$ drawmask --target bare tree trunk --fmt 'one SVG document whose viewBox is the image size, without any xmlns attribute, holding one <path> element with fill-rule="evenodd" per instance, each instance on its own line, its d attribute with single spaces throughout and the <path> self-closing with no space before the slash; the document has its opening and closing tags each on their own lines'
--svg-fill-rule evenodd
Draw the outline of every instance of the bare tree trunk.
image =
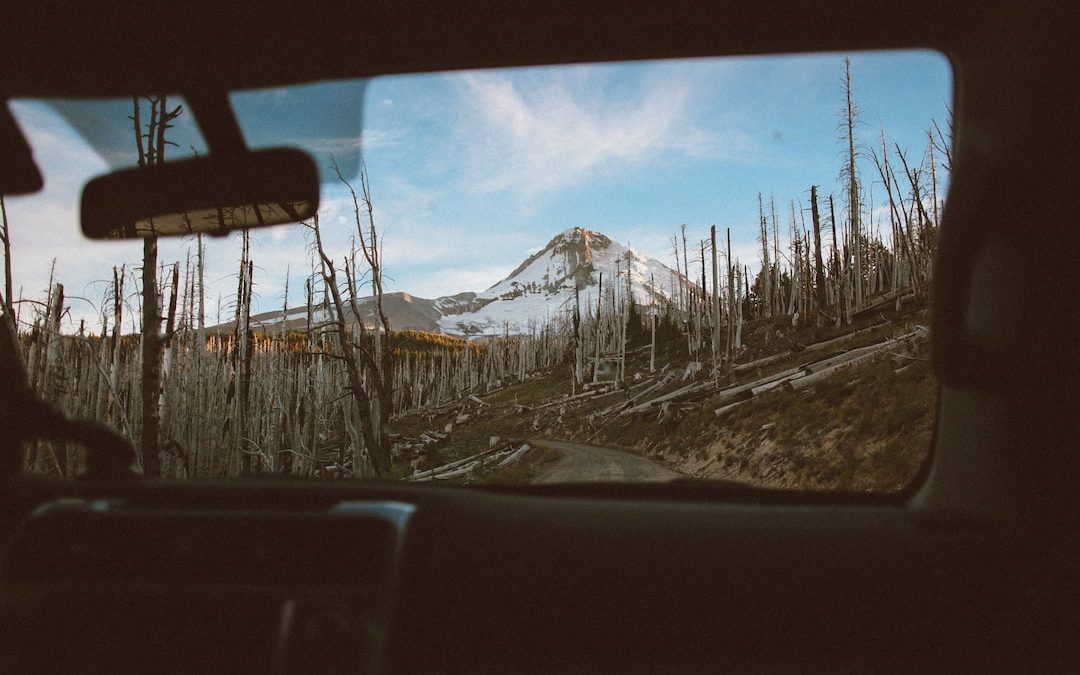
<svg viewBox="0 0 1080 675">
<path fill-rule="evenodd" d="M 46 329 L 48 333 L 48 355 L 47 359 L 49 395 L 55 405 L 59 405 L 65 392 L 67 384 L 65 380 L 67 374 L 63 366 L 62 357 L 61 323 L 65 295 L 63 284 L 57 283 L 54 290 L 46 319 Z M 62 476 L 67 475 L 68 465 L 68 449 L 66 441 L 58 440 L 52 443 L 56 472 Z"/>
<path fill-rule="evenodd" d="M 734 280 L 731 255 L 730 226 L 727 230 L 727 253 L 726 257 L 728 288 L 727 337 L 725 356 L 729 369 L 732 361 L 735 333 L 734 319 L 735 315 L 734 298 Z"/>
<path fill-rule="evenodd" d="M 822 322 L 821 312 L 826 307 L 825 288 L 825 277 L 821 243 L 820 222 L 817 194 L 817 186 L 811 186 L 811 208 L 815 255 L 815 275 L 814 279 L 815 287 L 815 295 L 817 304 L 816 325 L 821 326 Z"/>
<path fill-rule="evenodd" d="M 205 282 L 204 244 L 202 234 L 197 234 L 197 273 L 198 302 L 195 356 L 196 386 L 199 392 L 198 400 L 202 403 L 200 412 L 207 410 L 202 393 L 207 381 L 205 373 L 206 356 L 205 307 Z M 206 471 L 210 445 L 204 447 L 203 443 L 208 437 L 203 434 L 199 434 L 200 442 L 192 445 L 190 449 L 193 454 L 191 465 L 192 469 L 192 477 L 199 473 Z"/>
<path fill-rule="evenodd" d="M 932 132 L 927 132 L 929 144 L 928 148 L 931 177 L 933 220 L 933 224 L 936 228 L 940 224 L 939 205 L 937 183 L 935 144 Z"/>
<path fill-rule="evenodd" d="M 700 295 L 698 306 L 698 314 L 703 317 L 702 324 L 706 323 L 706 319 L 711 315 L 710 309 L 710 303 L 708 297 L 708 290 L 705 253 L 706 247 L 706 241 L 701 239 L 700 244 L 701 278 Z M 703 339 L 703 330 L 700 338 Z"/>
<path fill-rule="evenodd" d="M 948 110 L 949 116 L 948 127 L 950 131 L 948 139 L 945 136 L 936 120 L 932 120 L 933 125 L 936 132 L 936 137 L 932 137 L 932 141 L 935 146 L 945 157 L 944 167 L 947 172 L 951 172 L 952 160 L 952 152 L 950 148 L 953 134 L 953 126 L 952 111 Z"/>
<path fill-rule="evenodd" d="M 158 477 L 160 473 L 158 449 L 159 445 L 159 418 L 158 393 L 160 386 L 160 369 L 161 345 L 159 333 L 161 316 L 158 307 L 157 278 L 157 242 L 155 237 L 146 237 L 144 243 L 142 282 L 142 346 L 141 351 L 142 363 L 141 394 L 142 425 L 140 435 L 140 444 L 143 474 L 147 477 Z"/>
<path fill-rule="evenodd" d="M 742 335 L 743 317 L 742 303 L 743 299 L 742 292 L 743 268 L 737 259 L 735 267 L 735 289 L 735 318 L 734 349 L 741 349 L 742 345 L 741 339 Z"/>
<path fill-rule="evenodd" d="M 929 262 L 929 234 L 925 224 L 930 220 L 922 200 L 922 189 L 919 183 L 918 171 L 910 169 L 904 154 L 896 144 L 896 149 L 912 189 L 912 200 L 915 204 L 913 210 L 917 212 L 921 226 L 918 234 L 919 250 L 923 266 L 928 268 Z"/>
<path fill-rule="evenodd" d="M 6 319 L 11 321 L 11 326 L 17 330 L 14 320 L 12 271 L 10 234 L 8 216 L 4 199 L 0 193 L 0 214 L 3 218 L 0 222 L 0 242 L 3 246 L 3 255 L 5 275 L 4 282 L 3 309 Z"/>
<path fill-rule="evenodd" d="M 583 383 L 584 353 L 585 348 L 583 331 L 581 329 L 580 296 L 580 288 L 575 283 L 575 304 L 573 316 L 573 325 L 575 345 L 575 385 Z M 468 348 L 466 352 L 468 355 Z"/>
<path fill-rule="evenodd" d="M 835 209 L 833 196 L 831 193 L 828 197 L 830 213 L 830 220 L 832 239 L 832 255 L 831 276 L 836 287 L 837 295 L 835 303 L 836 320 L 835 323 L 836 328 L 840 328 L 844 307 L 845 286 L 843 278 L 841 260 L 836 231 L 836 222 Z"/>
<path fill-rule="evenodd" d="M 759 210 L 760 240 L 762 247 L 762 271 L 761 275 L 762 281 L 762 305 L 763 315 L 767 317 L 772 316 L 771 266 L 769 256 L 769 238 L 766 218 L 763 205 L 762 193 L 758 193 Z M 713 244 L 715 250 L 715 230 L 713 236 Z M 714 288 L 717 282 L 714 274 Z M 715 269 L 715 254 L 714 256 L 714 271 Z"/>
<path fill-rule="evenodd" d="M 389 452 L 385 458 L 386 462 L 382 463 L 383 457 L 377 453 L 378 441 L 375 435 L 376 431 L 371 422 L 371 399 L 364 385 L 353 344 L 349 337 L 346 323 L 344 305 L 338 285 L 335 268 L 323 246 L 317 213 L 311 225 L 315 234 L 317 250 L 322 262 L 324 284 L 333 301 L 334 317 L 330 320 L 334 325 L 338 343 L 345 366 L 350 392 L 356 400 L 365 444 L 369 451 L 376 472 L 382 475 L 389 472 Z M 356 309 L 353 314 L 359 314 Z"/>
<path fill-rule="evenodd" d="M 595 357 L 593 375 L 593 384 L 597 383 L 599 380 L 601 347 L 602 337 L 602 319 L 601 315 L 602 301 L 602 288 L 603 290 L 602 279 L 603 275 L 601 271 L 598 281 L 598 293 L 596 317 L 596 334 Z"/>
<path fill-rule="evenodd" d="M 682 241 L 683 255 L 683 270 L 685 281 L 687 300 L 685 308 L 689 310 L 692 302 L 692 297 L 691 278 L 688 265 L 686 230 L 687 226 L 684 222 L 680 227 Z M 690 327 L 688 322 L 688 332 Z"/>
<path fill-rule="evenodd" d="M 159 396 L 161 385 L 162 344 L 160 336 L 161 313 L 158 300 L 157 277 L 158 251 L 156 237 L 146 237 L 144 241 L 142 281 L 143 285 L 142 334 L 142 367 L 141 392 L 142 426 L 140 436 L 140 444 L 143 474 L 148 477 L 160 476 L 159 446 L 160 434 Z M 170 122 L 180 114 L 180 107 L 168 112 L 166 95 L 149 98 L 151 114 L 144 142 L 139 97 L 133 97 L 133 128 L 140 167 L 164 163 L 167 131 Z"/>
<path fill-rule="evenodd" d="M 850 59 L 845 58 L 846 127 L 848 146 L 848 162 L 846 171 L 848 180 L 849 204 L 849 221 L 850 225 L 853 257 L 854 290 L 855 312 L 863 307 L 862 271 L 862 240 L 860 224 L 860 199 L 858 182 L 855 164 L 855 149 L 854 128 L 856 120 L 856 111 L 853 103 L 852 82 L 850 67 Z"/>
<path fill-rule="evenodd" d="M 773 275 L 771 283 L 774 291 L 773 303 L 770 316 L 776 315 L 782 311 L 783 302 L 780 275 L 780 262 L 779 247 L 778 224 L 775 197 L 770 194 L 770 207 L 772 219 L 773 231 L 773 267 L 770 271 Z"/>
<path fill-rule="evenodd" d="M 162 343 L 163 352 L 158 400 L 158 416 L 160 428 L 164 430 L 170 429 L 169 410 L 166 403 L 166 394 L 173 365 L 175 345 L 173 339 L 176 329 L 176 316 L 178 299 L 179 279 L 179 264 L 174 262 L 169 290 L 169 307 L 166 316 L 166 328 Z"/>
<path fill-rule="evenodd" d="M 626 275 L 626 296 L 624 299 L 624 318 L 622 322 L 621 352 L 620 357 L 620 381 L 625 382 L 626 372 L 626 360 L 627 332 L 630 319 L 630 307 L 633 300 L 632 275 L 632 267 L 633 257 L 629 249 L 626 254 L 626 264 L 627 268 Z"/>
<path fill-rule="evenodd" d="M 712 306 L 713 322 L 712 345 L 714 373 L 719 373 L 721 312 L 717 254 L 716 225 L 711 225 L 710 233 L 712 252 L 712 277 L 713 299 Z M 764 276 L 768 276 L 767 265 L 763 270 Z M 767 261 L 767 251 L 764 257 Z"/>
<path fill-rule="evenodd" d="M 373 385 L 371 395 L 365 392 L 360 421 L 366 436 L 370 434 L 368 451 L 375 469 L 379 475 L 388 475 L 392 456 L 388 425 L 392 410 L 393 382 L 393 350 L 391 326 L 385 311 L 381 256 L 382 252 L 374 219 L 370 183 L 365 166 L 361 166 L 360 176 L 363 207 L 366 217 L 366 225 L 361 223 L 361 209 L 356 192 L 335 164 L 335 170 L 339 178 L 349 190 L 353 200 L 357 234 L 363 255 L 371 271 L 371 282 L 376 311 L 376 323 L 373 337 L 374 347 L 373 354 L 362 347 L 360 353 L 364 363 L 367 383 Z M 359 322 L 363 336 L 363 323 Z"/>
<path fill-rule="evenodd" d="M 681 262 L 679 257 L 677 236 L 673 236 L 671 240 L 673 248 L 673 253 L 676 267 L 675 272 L 675 277 L 673 280 L 673 291 L 675 291 L 674 283 L 678 282 L 677 294 L 677 309 L 682 310 L 683 304 L 684 285 L 681 280 L 683 274 L 680 270 L 680 266 Z"/>
</svg>

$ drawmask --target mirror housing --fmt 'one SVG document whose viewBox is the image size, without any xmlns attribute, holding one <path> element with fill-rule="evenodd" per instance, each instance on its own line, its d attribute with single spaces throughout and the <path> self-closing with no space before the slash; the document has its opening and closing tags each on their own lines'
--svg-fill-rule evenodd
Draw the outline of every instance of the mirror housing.
<svg viewBox="0 0 1080 675">
<path fill-rule="evenodd" d="M 319 204 L 319 175 L 313 160 L 304 152 L 292 149 L 270 149 L 193 158 L 142 168 L 126 169 L 93 179 L 84 187 L 81 202 L 81 222 L 84 235 L 93 239 L 138 238 L 152 236 L 174 236 L 202 233 L 222 236 L 233 230 L 298 222 L 315 214 Z"/>
</svg>

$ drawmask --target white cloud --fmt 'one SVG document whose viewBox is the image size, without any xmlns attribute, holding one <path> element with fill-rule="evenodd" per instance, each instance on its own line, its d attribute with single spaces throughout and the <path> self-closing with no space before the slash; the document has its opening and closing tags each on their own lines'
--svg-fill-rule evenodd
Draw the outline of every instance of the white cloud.
<svg viewBox="0 0 1080 675">
<path fill-rule="evenodd" d="M 598 70 L 570 67 L 551 72 L 467 72 L 447 76 L 461 94 L 461 111 L 454 111 L 457 125 L 453 149 L 465 157 L 464 189 L 479 194 L 513 192 L 526 201 L 565 188 L 658 164 L 664 158 L 774 164 L 778 158 L 767 157 L 756 137 L 741 127 L 746 120 L 711 118 L 713 113 L 701 98 L 717 96 L 715 89 L 725 87 L 726 70 L 717 68 L 705 75 L 687 69 L 680 73 L 663 67 L 633 82 L 612 77 Z"/>
<path fill-rule="evenodd" d="M 631 100 L 606 104 L 590 87 L 598 83 L 572 82 L 570 77 L 556 77 L 532 87 L 523 86 L 507 74 L 469 73 L 457 76 L 468 107 L 463 119 L 462 139 L 467 143 L 467 187 L 483 193 L 513 190 L 532 196 L 573 185 L 585 178 L 628 164 L 640 163 L 656 153 L 679 146 L 673 131 L 684 124 L 687 89 L 683 83 L 671 82 L 649 88 Z"/>
<path fill-rule="evenodd" d="M 398 142 L 407 135 L 407 131 L 403 129 L 365 129 L 358 135 L 329 138 L 323 137 L 295 139 L 294 144 L 312 153 L 337 154 L 355 152 L 361 149 L 369 150 Z"/>
</svg>

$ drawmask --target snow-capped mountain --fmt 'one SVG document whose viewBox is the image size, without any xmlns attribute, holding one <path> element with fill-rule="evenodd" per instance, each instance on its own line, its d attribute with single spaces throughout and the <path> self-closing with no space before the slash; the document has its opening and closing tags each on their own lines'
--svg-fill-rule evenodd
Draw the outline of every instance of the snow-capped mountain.
<svg viewBox="0 0 1080 675">
<path fill-rule="evenodd" d="M 512 333 L 526 331 L 530 323 L 541 323 L 554 314 L 567 311 L 574 306 L 575 288 L 579 289 L 581 303 L 595 302 L 602 278 L 604 287 L 616 282 L 625 290 L 628 267 L 632 291 L 637 302 L 642 305 L 652 304 L 657 297 L 666 298 L 673 270 L 658 261 L 644 256 L 600 233 L 577 227 L 558 234 L 542 249 L 528 258 L 507 277 L 475 297 L 466 309 L 446 311 L 439 321 L 440 331 L 450 334 L 470 334 L 508 331 Z"/>
<path fill-rule="evenodd" d="M 668 297 L 675 272 L 657 260 L 644 256 L 600 233 L 577 227 L 559 233 L 538 252 L 530 256 L 507 277 L 481 293 L 465 292 L 428 300 L 400 292 L 384 295 L 384 305 L 393 330 L 417 330 L 457 335 L 520 333 L 561 313 L 572 311 L 577 287 L 584 312 L 586 304 L 597 302 L 602 276 L 605 298 L 612 283 L 619 283 L 620 293 L 625 291 L 629 266 L 631 288 L 637 303 L 643 306 Z M 307 323 L 307 308 L 262 313 L 251 318 L 254 329 L 268 331 L 280 329 L 283 319 L 288 330 L 303 330 Z M 357 303 L 367 325 L 374 325 L 374 302 L 369 296 Z M 313 314 L 314 322 L 324 320 L 323 309 L 318 307 Z M 218 330 L 231 330 L 232 323 L 218 326 Z"/>
</svg>

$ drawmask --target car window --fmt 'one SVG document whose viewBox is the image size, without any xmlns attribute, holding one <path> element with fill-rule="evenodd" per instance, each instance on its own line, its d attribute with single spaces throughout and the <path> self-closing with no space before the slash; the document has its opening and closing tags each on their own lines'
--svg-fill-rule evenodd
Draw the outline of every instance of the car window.
<svg viewBox="0 0 1080 675">
<path fill-rule="evenodd" d="M 323 479 L 360 478 L 467 484 L 707 479 L 807 490 L 897 491 L 909 485 L 929 453 L 937 387 L 928 357 L 928 297 L 936 232 L 946 205 L 951 166 L 951 72 L 947 59 L 933 52 L 912 51 L 635 62 L 420 74 L 232 93 L 230 99 L 251 148 L 294 146 L 313 153 L 323 181 L 320 214 L 299 225 L 232 235 L 155 240 L 152 259 L 144 242 L 91 242 L 78 236 L 77 197 L 85 181 L 111 167 L 136 165 L 157 151 L 167 160 L 207 153 L 192 110 L 175 94 L 106 101 L 16 101 L 12 106 L 47 180 L 43 193 L 4 201 L 5 295 L 17 318 L 22 354 L 33 388 L 72 415 L 100 420 L 133 440 L 143 473 L 177 478 L 271 472 Z M 26 470 L 71 477 L 86 461 L 81 447 L 41 441 L 26 449 Z M 158 359 L 142 350 L 147 283 L 157 288 Z M 147 367 L 160 362 L 160 384 L 145 388 Z"/>
</svg>

